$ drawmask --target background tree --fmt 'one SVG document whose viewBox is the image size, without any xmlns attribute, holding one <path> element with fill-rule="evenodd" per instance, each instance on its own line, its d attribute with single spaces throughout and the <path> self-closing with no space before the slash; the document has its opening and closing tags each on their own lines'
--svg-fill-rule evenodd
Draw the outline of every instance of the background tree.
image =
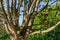
<svg viewBox="0 0 60 40">
<path fill-rule="evenodd" d="M 42 13 L 40 13 L 41 14 L 47 15 L 48 14 L 48 11 L 45 12 L 45 9 L 47 9 L 47 7 L 51 6 L 54 3 L 57 2 L 57 0 L 54 1 L 54 2 L 51 3 L 51 5 L 49 5 L 49 2 L 53 0 L 0 0 L 0 19 L 2 22 L 1 22 L 9 36 L 10 36 L 11 40 L 22 40 L 23 39 L 23 40 L 27 40 L 27 38 L 29 35 L 32 35 L 37 33 L 37 34 L 43 34 L 43 33 L 46 33 L 51 31 L 56 28 L 55 27 L 57 27 L 60 24 L 60 21 L 57 22 L 55 25 L 47 29 L 47 30 L 41 30 L 39 29 L 37 32 L 36 29 L 32 29 L 33 26 L 34 24 L 33 23 L 36 15 L 39 14 L 39 12 L 42 12 Z M 23 21 L 21 25 L 19 26 L 19 16 L 21 15 L 21 11 L 24 13 L 22 15 L 23 15 Z M 43 7 L 41 8 L 41 4 L 40 3 L 43 1 L 46 2 L 46 5 L 43 5 Z M 24 7 L 23 10 L 21 10 L 21 7 Z M 4 5 L 6 5 L 5 7 Z M 47 22 L 46 20 L 45 22 Z M 3 4 L 6 3 L 6 4 Z M 5 1 L 7 1 L 5 2 Z M 11 1 L 11 2 L 10 2 Z M 40 8 L 40 9 L 39 8 Z M 43 11 L 43 12 L 42 11 Z"/>
</svg>

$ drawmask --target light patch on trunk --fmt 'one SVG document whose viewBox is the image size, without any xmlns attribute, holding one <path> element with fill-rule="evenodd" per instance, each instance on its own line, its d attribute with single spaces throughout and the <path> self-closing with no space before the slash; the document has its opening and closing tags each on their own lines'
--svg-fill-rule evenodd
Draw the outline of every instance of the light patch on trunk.
<svg viewBox="0 0 60 40">
<path fill-rule="evenodd" d="M 10 32 L 14 33 L 14 32 L 8 23 L 8 27 L 10 31 Z"/>
<path fill-rule="evenodd" d="M 29 29 L 26 30 L 29 31 Z"/>
</svg>

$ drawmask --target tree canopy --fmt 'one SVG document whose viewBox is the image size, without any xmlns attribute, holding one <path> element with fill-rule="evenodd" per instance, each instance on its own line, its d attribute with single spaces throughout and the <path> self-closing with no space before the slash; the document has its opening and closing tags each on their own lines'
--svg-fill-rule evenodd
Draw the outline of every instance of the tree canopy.
<svg viewBox="0 0 60 40">
<path fill-rule="evenodd" d="M 47 33 L 55 29 L 60 23 L 60 14 L 59 10 L 60 12 L 59 8 L 60 9 L 59 5 L 60 5 L 58 0 L 53 0 L 55 1 L 51 0 L 0 0 L 0 21 L 1 23 L 0 24 L 3 25 L 3 26 L 5 29 L 11 40 L 23 40 L 21 39 L 26 40 L 27 40 L 27 37 L 31 35 L 38 34 L 42 35 L 43 34 Z M 21 25 L 19 25 L 19 20 L 21 19 L 19 19 L 22 14 L 23 18 L 21 18 L 22 20 L 23 21 Z M 23 9 L 20 8 L 24 7 L 23 8 Z M 44 4 L 43 5 L 43 3 L 44 3 Z"/>
</svg>

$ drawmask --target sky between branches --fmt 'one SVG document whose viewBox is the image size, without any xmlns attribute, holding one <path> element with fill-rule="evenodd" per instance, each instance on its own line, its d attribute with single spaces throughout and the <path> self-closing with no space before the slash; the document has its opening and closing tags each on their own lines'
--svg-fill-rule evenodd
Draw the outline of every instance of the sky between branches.
<svg viewBox="0 0 60 40">
<path fill-rule="evenodd" d="M 23 19 L 23 12 L 20 12 L 21 14 L 19 17 L 19 23 L 21 26 Z M 39 5 L 41 5 L 41 7 L 37 10 L 40 10 L 44 4 L 45 6 L 46 4 L 47 3 L 42 1 Z M 6 11 L 6 0 L 4 0 L 4 7 Z M 24 9 L 24 2 L 22 3 L 23 5 L 23 7 L 20 8 L 21 11 Z M 51 1 L 49 3 L 50 6 L 52 2 L 57 1 L 55 0 Z M 9 0 L 10 1 L 10 5 L 11 7 L 11 2 L 13 1 Z M 57 2 L 53 3 L 56 4 L 56 3 Z M 17 3 L 18 5 L 18 0 Z M 17 6 L 16 7 L 17 9 Z"/>
</svg>

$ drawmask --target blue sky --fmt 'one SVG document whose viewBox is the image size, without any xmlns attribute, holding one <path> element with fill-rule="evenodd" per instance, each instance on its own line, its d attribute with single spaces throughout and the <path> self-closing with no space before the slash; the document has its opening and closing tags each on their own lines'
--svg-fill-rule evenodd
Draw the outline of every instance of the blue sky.
<svg viewBox="0 0 60 40">
<path fill-rule="evenodd" d="M 19 12 L 22 14 L 19 16 L 19 24 L 22 24 L 23 18 L 23 14 L 22 16 L 23 12 Z M 42 1 L 40 4 L 41 4 L 41 7 L 38 9 L 41 9 L 43 5 L 47 5 L 45 4 L 47 3 Z M 4 5 L 6 10 L 6 0 L 4 0 Z M 49 1 L 49 5 L 53 2 L 52 0 L 50 3 Z M 23 8 L 25 7 L 21 7 L 21 10 L 25 9 Z M 10 4 L 11 7 L 11 0 L 9 0 Z M 55 2 L 54 4 L 56 4 Z M 17 3 L 18 3 L 18 2 L 17 1 Z"/>
</svg>

